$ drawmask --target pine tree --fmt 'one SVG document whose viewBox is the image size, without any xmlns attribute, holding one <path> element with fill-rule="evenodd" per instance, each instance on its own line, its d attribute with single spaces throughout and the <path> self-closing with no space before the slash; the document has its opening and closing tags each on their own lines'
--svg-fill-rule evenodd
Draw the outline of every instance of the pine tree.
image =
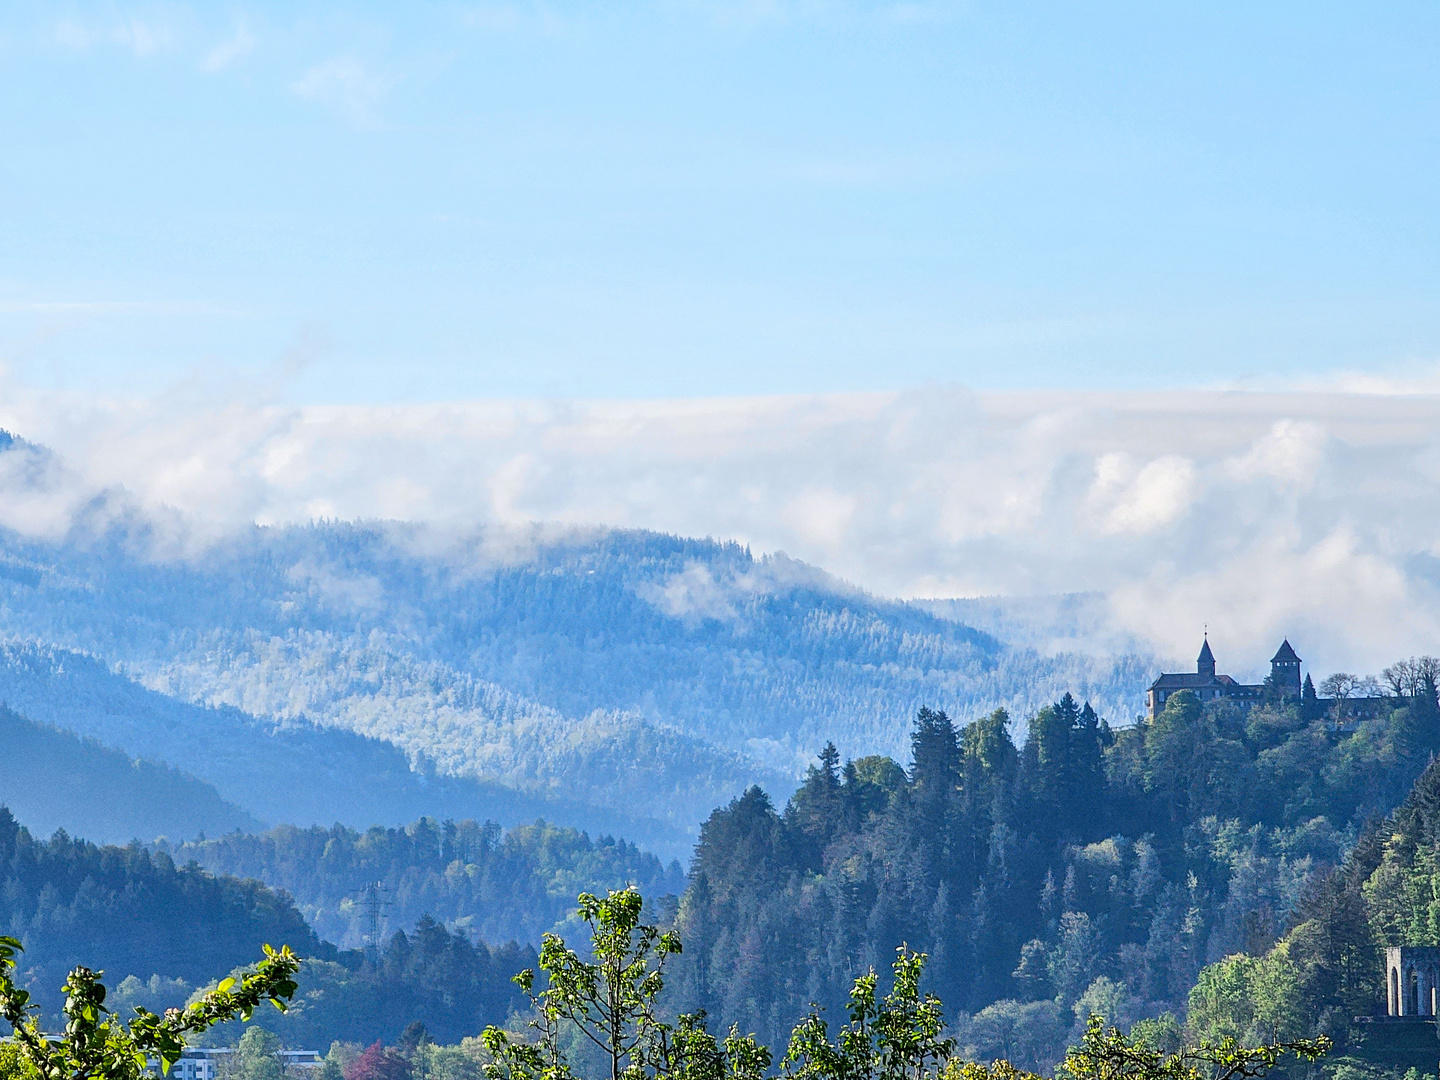
<svg viewBox="0 0 1440 1080">
<path fill-rule="evenodd" d="M 956 728 L 945 712 L 922 707 L 917 714 L 916 726 L 911 739 L 913 763 L 909 778 L 923 798 L 929 800 L 939 799 L 955 791 L 959 781 L 960 749 Z"/>
<path fill-rule="evenodd" d="M 1301 698 L 1301 715 L 1305 723 L 1311 723 L 1321 718 L 1323 714 L 1323 708 L 1320 703 L 1313 682 L 1308 672 L 1304 679 Z"/>
</svg>

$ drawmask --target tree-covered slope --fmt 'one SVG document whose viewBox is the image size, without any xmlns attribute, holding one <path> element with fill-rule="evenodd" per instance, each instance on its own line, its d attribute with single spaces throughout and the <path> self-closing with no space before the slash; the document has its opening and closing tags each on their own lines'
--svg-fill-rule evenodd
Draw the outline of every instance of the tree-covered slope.
<svg viewBox="0 0 1440 1080">
<path fill-rule="evenodd" d="M 295 717 L 282 722 L 262 720 L 232 707 L 198 706 L 146 688 L 89 655 L 11 640 L 0 644 L 0 698 L 29 717 L 146 759 L 182 768 L 212 785 L 223 797 L 266 822 L 345 824 L 358 828 L 413 820 L 425 813 L 496 820 L 508 826 L 543 817 L 618 832 L 662 847 L 683 848 L 683 832 L 650 816 L 582 803 L 578 800 L 519 792 L 492 781 L 437 775 L 428 760 L 413 762 L 393 743 Z M 177 840 L 194 835 L 195 829 L 173 834 Z"/>
<path fill-rule="evenodd" d="M 259 828 L 255 817 L 224 800 L 214 787 L 163 764 L 129 758 L 122 752 L 46 724 L 36 723 L 0 704 L 0 802 L 44 836 L 58 829 L 83 830 L 100 842 L 123 842 L 136 838 L 147 841 L 163 836 L 182 839 L 201 833 L 217 834 Z"/>
<path fill-rule="evenodd" d="M 1016 648 L 918 606 L 875 598 L 784 557 L 757 559 L 738 545 L 640 533 L 451 533 L 417 526 L 335 524 L 256 530 L 180 554 L 138 526 L 116 526 L 56 543 L 0 537 L 0 630 L 31 643 L 87 653 L 184 702 L 231 706 L 267 721 L 303 721 L 377 738 L 401 748 L 411 765 L 595 806 L 639 807 L 684 830 L 752 781 L 785 791 L 826 739 L 869 752 L 898 753 L 915 707 L 928 703 L 961 715 L 1005 703 L 1022 716 L 1071 688 L 1117 719 L 1133 715 L 1150 666 L 1137 658 L 1050 657 Z"/>
<path fill-rule="evenodd" d="M 344 953 L 335 960 L 313 960 L 301 967 L 299 1000 L 283 1015 L 271 1013 L 260 1020 L 289 1046 L 326 1050 L 336 1039 L 367 1046 L 379 1039 L 394 1043 L 414 1023 L 422 1024 L 428 1038 L 451 1044 L 476 1035 L 490 1024 L 504 1024 L 527 1004 L 511 977 L 524 969 L 538 966 L 535 949 L 510 942 L 493 946 L 424 917 L 415 926 L 394 932 L 374 954 Z M 189 987 L 136 978 L 127 988 L 136 1004 L 146 1003 L 142 995 L 162 1007 L 177 1002 Z M 244 1032 L 241 1023 L 234 1022 L 206 1033 L 204 1041 L 212 1045 L 234 1045 Z M 145 994 L 153 984 L 159 993 Z"/>
<path fill-rule="evenodd" d="M 1397 804 L 1440 745 L 1440 714 L 1433 688 L 1392 700 L 1383 715 L 1343 730 L 1295 705 L 1272 703 L 1245 714 L 1225 703 L 1204 707 L 1187 691 L 1175 695 L 1157 720 L 1114 731 L 1068 697 L 1036 714 L 1018 747 L 1002 712 L 958 728 L 943 715 L 925 710 L 913 732 L 909 770 L 882 756 L 842 764 L 828 752 L 781 811 L 757 788 L 711 815 L 703 827 L 678 919 L 686 944 L 675 982 L 682 1004 L 779 1040 L 811 1000 L 838 1007 L 855 973 L 884 961 L 902 941 L 930 954 L 929 986 L 964 1015 L 958 1029 L 975 1056 L 995 1056 L 1006 1039 L 1034 1047 L 1031 1064 L 1053 1064 L 1089 1008 L 1124 1023 L 1168 1010 L 1182 1019 L 1203 966 L 1235 952 L 1262 955 L 1301 914 L 1300 900 L 1324 867 L 1340 862 L 1367 820 Z M 1404 897 L 1434 884 L 1424 864 L 1392 892 Z M 1410 916 L 1406 926 L 1427 926 L 1426 916 Z"/>
<path fill-rule="evenodd" d="M 538 945 L 540 936 L 572 916 L 577 894 L 636 886 L 654 900 L 683 891 L 684 877 L 678 862 L 666 864 L 633 844 L 606 836 L 595 840 L 576 830 L 538 823 L 503 831 L 494 822 L 419 820 L 402 829 L 297 828 L 283 825 L 262 835 L 233 834 L 167 848 L 178 863 L 193 860 L 213 872 L 258 879 L 291 895 L 317 933 L 343 947 L 359 948 L 368 935 L 366 890 L 378 884 L 383 905 L 382 929 L 411 927 L 427 916 L 489 942 L 521 941 Z"/>
<path fill-rule="evenodd" d="M 1207 967 L 1190 998 L 1191 1023 L 1199 1035 L 1250 1038 L 1277 1029 L 1287 1033 L 1323 1033 L 1335 1040 L 1337 1058 L 1366 1054 L 1366 1042 L 1375 1029 L 1355 1019 L 1385 1014 L 1388 1005 L 1382 951 L 1389 946 L 1440 946 L 1440 760 L 1431 760 L 1401 805 L 1390 815 L 1370 819 L 1343 861 L 1312 876 L 1290 914 L 1287 931 L 1278 942 L 1256 941 Z M 1429 715 L 1419 729 L 1427 732 L 1435 717 Z"/>
<path fill-rule="evenodd" d="M 304 956 L 324 955 L 322 944 L 289 899 L 256 881 L 214 876 L 196 867 L 177 867 L 165 853 L 152 853 L 140 845 L 102 847 L 58 832 L 48 840 L 37 840 L 5 809 L 0 807 L 0 933 L 20 939 L 25 948 L 20 969 L 26 982 L 48 1008 L 55 1008 L 67 971 L 78 963 L 112 973 L 155 972 L 196 983 L 257 958 L 264 943 L 289 944 Z"/>
<path fill-rule="evenodd" d="M 293 1045 L 328 1047 L 332 1040 L 394 1040 L 416 1019 L 437 1037 L 451 1042 L 505 1020 L 523 1001 L 509 977 L 522 968 L 535 966 L 535 949 L 512 943 L 491 946 L 461 928 L 452 931 L 426 916 L 393 931 L 374 951 L 341 951 L 317 936 L 287 894 L 255 880 L 210 872 L 193 863 L 179 866 L 166 850 L 96 845 L 61 833 L 40 841 L 0 807 L 0 933 L 22 941 L 18 978 L 41 1007 L 47 1023 L 55 1022 L 67 971 L 79 964 L 103 971 L 111 992 L 106 1005 L 123 1015 L 136 1004 L 158 1011 L 184 1004 L 193 992 L 260 958 L 263 944 L 288 944 L 303 958 L 297 998 L 287 1014 L 270 1013 L 263 1021 Z M 207 1034 L 209 1042 L 231 1042 L 241 1034 L 237 1023 Z"/>
</svg>

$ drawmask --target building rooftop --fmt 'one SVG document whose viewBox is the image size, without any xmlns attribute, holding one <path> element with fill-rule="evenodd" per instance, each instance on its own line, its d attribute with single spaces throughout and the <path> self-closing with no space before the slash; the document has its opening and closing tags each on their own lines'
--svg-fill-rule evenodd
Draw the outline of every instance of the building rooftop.
<svg viewBox="0 0 1440 1080">
<path fill-rule="evenodd" d="M 1271 661 L 1272 664 L 1279 663 L 1301 663 L 1301 659 L 1294 651 L 1287 638 L 1283 641 L 1281 646 Z"/>
</svg>

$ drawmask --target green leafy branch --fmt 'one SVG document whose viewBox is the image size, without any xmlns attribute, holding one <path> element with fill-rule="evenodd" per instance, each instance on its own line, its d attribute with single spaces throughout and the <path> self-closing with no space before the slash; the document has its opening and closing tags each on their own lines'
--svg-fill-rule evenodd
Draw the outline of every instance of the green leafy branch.
<svg viewBox="0 0 1440 1080">
<path fill-rule="evenodd" d="M 105 1006 L 106 988 L 99 980 L 102 973 L 80 966 L 71 971 L 63 987 L 65 1027 L 59 1038 L 44 1034 L 29 992 L 14 985 L 16 957 L 24 948 L 14 937 L 0 937 L 0 1013 L 13 1029 L 15 1043 L 42 1080 L 139 1080 L 150 1057 L 158 1058 L 166 1075 L 185 1047 L 187 1037 L 238 1017 L 248 1021 L 256 1007 L 267 1001 L 283 1012 L 298 989 L 295 977 L 302 961 L 285 945 L 278 951 L 265 944 L 263 959 L 251 970 L 221 982 L 217 988 L 183 1009 L 169 1009 L 162 1016 L 139 1007 L 127 1026 Z"/>
</svg>

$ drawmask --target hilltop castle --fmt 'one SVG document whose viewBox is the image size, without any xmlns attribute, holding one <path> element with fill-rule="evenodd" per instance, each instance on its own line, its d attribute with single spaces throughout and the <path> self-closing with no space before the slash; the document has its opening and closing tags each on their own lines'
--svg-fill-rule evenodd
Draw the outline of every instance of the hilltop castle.
<svg viewBox="0 0 1440 1080">
<path fill-rule="evenodd" d="M 1261 701 L 1268 685 L 1285 698 L 1300 700 L 1302 689 L 1300 666 L 1302 662 L 1288 641 L 1284 640 L 1271 662 L 1271 674 L 1266 683 L 1252 685 L 1239 683 L 1230 676 L 1216 674 L 1216 662 L 1206 635 L 1198 656 L 1195 673 L 1162 673 L 1149 688 L 1146 695 L 1147 717 L 1153 720 L 1163 708 L 1170 695 L 1181 690 L 1192 691 L 1202 702 L 1224 699 L 1234 700 L 1246 707 Z"/>
</svg>

